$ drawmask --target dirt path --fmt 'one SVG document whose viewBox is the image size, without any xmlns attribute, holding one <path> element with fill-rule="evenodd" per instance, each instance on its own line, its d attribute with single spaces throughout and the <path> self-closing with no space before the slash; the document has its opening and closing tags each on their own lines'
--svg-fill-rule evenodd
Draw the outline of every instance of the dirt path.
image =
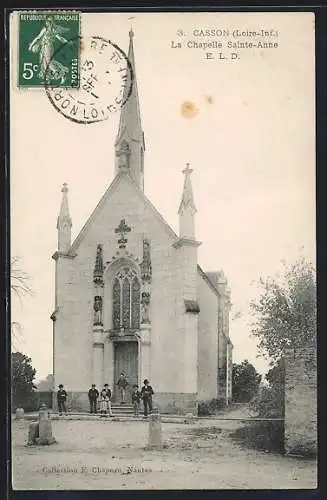
<svg viewBox="0 0 327 500">
<path fill-rule="evenodd" d="M 216 417 L 220 419 L 234 419 L 251 418 L 253 415 L 250 410 L 248 404 L 239 404 L 235 405 L 235 403 L 233 406 L 228 408 L 224 411 L 218 412 L 217 413 Z"/>
<path fill-rule="evenodd" d="M 13 444 L 13 488 L 18 489 L 207 489 L 316 488 L 316 461 L 301 460 L 245 449 L 236 444 L 229 436 L 232 431 L 239 427 L 240 423 L 236 421 L 225 421 L 209 419 L 199 421 L 193 424 L 162 424 L 163 439 L 168 447 L 160 451 L 149 451 L 143 448 L 147 445 L 148 422 L 53 421 L 53 433 L 58 442 L 50 447 L 25 447 L 28 422 L 13 422 L 12 430 Z"/>
</svg>

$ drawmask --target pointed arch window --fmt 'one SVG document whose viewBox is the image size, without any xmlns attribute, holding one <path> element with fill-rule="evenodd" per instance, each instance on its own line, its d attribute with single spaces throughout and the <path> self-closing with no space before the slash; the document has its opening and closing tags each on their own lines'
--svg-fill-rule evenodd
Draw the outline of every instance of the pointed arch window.
<svg viewBox="0 0 327 500">
<path fill-rule="evenodd" d="M 115 275 L 113 283 L 113 329 L 138 329 L 140 324 L 140 283 L 136 271 L 128 267 L 123 267 Z"/>
<path fill-rule="evenodd" d="M 128 142 L 124 139 L 120 144 L 116 154 L 119 158 L 119 167 L 121 168 L 126 167 L 124 168 L 129 168 L 129 157 L 131 153 L 130 147 Z"/>
</svg>

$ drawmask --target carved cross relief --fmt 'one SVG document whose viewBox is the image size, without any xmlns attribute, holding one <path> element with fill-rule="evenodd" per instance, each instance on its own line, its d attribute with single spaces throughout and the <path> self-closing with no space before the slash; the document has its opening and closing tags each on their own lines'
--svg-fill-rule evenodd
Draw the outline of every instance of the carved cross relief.
<svg viewBox="0 0 327 500">
<path fill-rule="evenodd" d="M 122 219 L 120 222 L 119 226 L 115 229 L 115 233 L 120 235 L 120 237 L 118 240 L 118 244 L 120 249 L 125 249 L 126 247 L 127 239 L 125 238 L 125 234 L 131 231 L 131 228 L 126 224 L 125 219 Z"/>
</svg>

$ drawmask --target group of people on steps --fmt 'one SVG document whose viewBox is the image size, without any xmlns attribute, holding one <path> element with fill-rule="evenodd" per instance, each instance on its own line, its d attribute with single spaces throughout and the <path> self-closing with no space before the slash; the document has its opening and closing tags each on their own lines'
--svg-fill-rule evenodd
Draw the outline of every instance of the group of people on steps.
<svg viewBox="0 0 327 500">
<path fill-rule="evenodd" d="M 101 416 L 113 416 L 111 405 L 112 392 L 108 384 L 105 384 L 100 394 L 94 383 L 92 386 L 88 391 L 88 395 L 90 407 L 90 413 L 98 413 L 98 409 Z M 140 404 L 143 400 L 143 414 L 146 418 L 152 411 L 152 397 L 154 392 L 147 379 L 146 378 L 140 391 L 137 384 L 132 385 L 131 397 L 135 416 L 138 416 L 140 412 Z M 57 394 L 57 398 L 59 415 L 67 412 L 66 407 L 67 393 L 61 383 Z M 121 373 L 117 383 L 121 399 L 120 405 L 126 404 L 126 391 L 129 385 L 126 377 L 124 373 Z"/>
</svg>

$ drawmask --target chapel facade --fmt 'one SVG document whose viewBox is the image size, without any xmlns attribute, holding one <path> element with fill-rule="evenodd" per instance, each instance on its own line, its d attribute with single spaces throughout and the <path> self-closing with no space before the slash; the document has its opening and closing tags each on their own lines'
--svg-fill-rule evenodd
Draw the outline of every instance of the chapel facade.
<svg viewBox="0 0 327 500">
<path fill-rule="evenodd" d="M 142 385 L 145 378 L 149 379 L 155 392 L 154 405 L 164 413 L 197 413 L 198 401 L 209 401 L 214 398 L 228 403 L 231 399 L 232 351 L 233 346 L 229 336 L 230 291 L 223 271 L 204 272 L 198 264 L 198 248 L 200 244 L 196 238 L 194 220 L 196 211 L 191 182 L 192 169 L 187 164 L 183 171 L 184 183 L 179 210 L 179 236 L 174 232 L 144 194 L 144 162 L 145 142 L 142 128 L 134 61 L 133 34 L 131 30 L 128 57 L 134 72 L 132 91 L 121 112 L 119 128 L 115 145 L 115 177 L 75 240 L 71 241 L 72 222 L 69 211 L 67 184 L 63 185 L 61 206 L 57 222 L 58 249 L 53 256 L 55 263 L 55 310 L 51 317 L 53 321 L 53 354 L 54 392 L 60 383 L 64 385 L 68 395 L 68 406 L 73 410 L 88 410 L 87 391 L 93 382 L 100 389 L 107 382 L 113 391 L 113 399 L 117 401 L 117 381 L 121 372 L 126 374 L 130 388 L 134 384 Z"/>
</svg>

